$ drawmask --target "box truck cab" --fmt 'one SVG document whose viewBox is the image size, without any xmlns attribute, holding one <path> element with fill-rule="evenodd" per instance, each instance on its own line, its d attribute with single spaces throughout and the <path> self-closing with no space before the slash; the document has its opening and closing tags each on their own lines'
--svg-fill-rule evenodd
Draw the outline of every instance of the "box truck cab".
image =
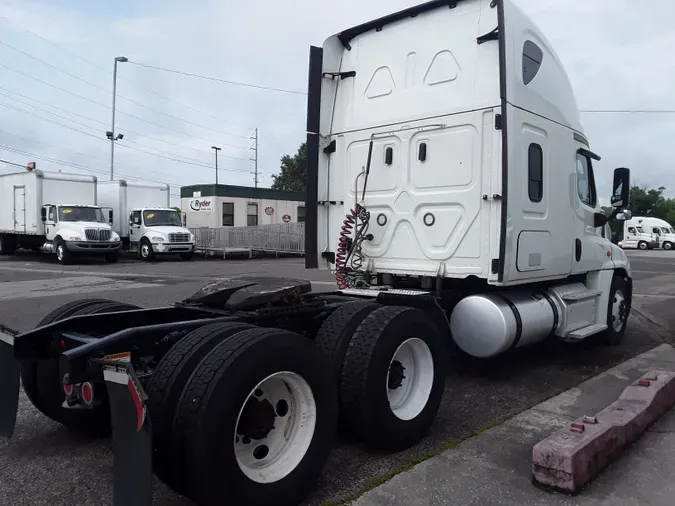
<svg viewBox="0 0 675 506">
<path fill-rule="evenodd" d="M 30 249 L 55 254 L 59 263 L 67 263 L 77 256 L 102 256 L 109 262 L 117 261 L 121 243 L 119 235 L 113 231 L 101 208 L 97 204 L 97 177 L 82 174 L 52 173 L 29 169 L 24 172 L 0 176 L 0 254 L 11 254 L 17 249 Z"/>
<path fill-rule="evenodd" d="M 646 233 L 651 235 L 657 245 L 656 247 L 659 247 L 665 250 L 672 250 L 675 246 L 675 231 L 668 221 L 653 217 L 635 216 L 631 220 L 626 222 L 626 225 L 642 229 Z"/>
<path fill-rule="evenodd" d="M 124 249 L 139 254 L 143 260 L 153 260 L 157 255 L 178 254 L 184 260 L 190 260 L 194 253 L 194 235 L 183 226 L 181 214 L 170 206 L 169 185 L 133 181 L 117 180 L 100 182 L 98 188 L 100 204 L 110 208 L 113 228 L 121 236 Z"/>
<path fill-rule="evenodd" d="M 659 247 L 659 235 L 653 231 L 653 228 L 645 226 L 637 217 L 632 217 L 631 219 L 624 221 L 621 230 L 621 237 L 618 245 L 624 249 L 628 249 L 651 250 Z"/>
</svg>

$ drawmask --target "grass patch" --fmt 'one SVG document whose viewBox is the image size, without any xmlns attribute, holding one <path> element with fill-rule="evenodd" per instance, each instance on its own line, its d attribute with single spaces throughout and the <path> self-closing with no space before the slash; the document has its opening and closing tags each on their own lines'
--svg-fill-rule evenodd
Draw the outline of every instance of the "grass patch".
<svg viewBox="0 0 675 506">
<path fill-rule="evenodd" d="M 349 495 L 343 499 L 338 500 L 324 501 L 321 506 L 345 506 L 356 500 L 367 492 L 385 483 L 400 473 L 407 471 L 419 464 L 448 450 L 457 448 L 461 443 L 490 429 L 503 424 L 505 420 L 499 419 L 476 429 L 469 434 L 466 438 L 449 441 L 438 447 L 430 451 L 412 458 L 409 462 L 396 468 L 388 473 L 374 478 L 370 480 L 356 492 Z"/>
</svg>

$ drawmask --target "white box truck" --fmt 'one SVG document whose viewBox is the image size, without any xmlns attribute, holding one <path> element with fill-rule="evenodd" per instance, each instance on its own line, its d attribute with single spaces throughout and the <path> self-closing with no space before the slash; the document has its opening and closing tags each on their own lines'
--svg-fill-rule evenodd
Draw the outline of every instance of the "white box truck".
<svg viewBox="0 0 675 506">
<path fill-rule="evenodd" d="M 68 263 L 76 256 L 103 256 L 107 262 L 117 262 L 121 243 L 119 235 L 113 232 L 102 210 L 97 204 L 97 180 L 96 176 L 30 170 L 0 176 L 0 254 L 11 254 L 17 249 L 30 249 L 55 254 L 59 263 Z"/>
<path fill-rule="evenodd" d="M 139 254 L 143 260 L 149 261 L 160 255 L 179 254 L 182 259 L 187 260 L 191 259 L 194 253 L 195 244 L 194 235 L 182 225 L 181 213 L 170 207 L 170 187 L 166 184 L 120 180 L 102 181 L 98 183 L 98 198 L 101 205 L 112 210 L 112 227 L 121 237 L 123 249 Z"/>
<path fill-rule="evenodd" d="M 449 349 L 486 359 L 544 340 L 617 346 L 624 339 L 632 301 L 632 274 L 625 252 L 602 234 L 610 218 L 625 219 L 621 211 L 629 204 L 630 170 L 614 170 L 611 217 L 603 214 L 595 178 L 611 180 L 585 135 L 570 80 L 549 41 L 512 0 L 435 0 L 342 31 L 310 50 L 307 125 L 306 267 L 334 270 L 338 289 L 331 293 L 313 292 L 309 281 L 253 276 L 217 280 L 172 308 L 142 309 L 112 301 L 64 305 L 47 317 L 51 323 L 24 334 L 5 332 L 4 403 L 0 403 L 0 435 L 14 431 L 20 374 L 33 386 L 31 401 L 51 418 L 75 430 L 112 433 L 115 456 L 114 498 L 118 504 L 152 504 L 153 472 L 170 487 L 200 504 L 304 504 L 326 463 L 338 426 L 372 448 L 397 453 L 424 439 L 436 417 L 445 387 L 452 388 L 456 375 L 447 376 Z"/>
</svg>

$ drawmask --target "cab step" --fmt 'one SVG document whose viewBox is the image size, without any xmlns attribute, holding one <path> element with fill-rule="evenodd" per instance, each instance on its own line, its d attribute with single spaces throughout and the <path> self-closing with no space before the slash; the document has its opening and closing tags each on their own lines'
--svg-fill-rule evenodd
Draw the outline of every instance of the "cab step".
<svg viewBox="0 0 675 506">
<path fill-rule="evenodd" d="M 582 340 L 593 335 L 603 331 L 607 329 L 609 325 L 603 324 L 594 324 L 589 326 L 581 328 L 572 332 L 568 335 L 568 339 L 578 340 Z"/>
</svg>

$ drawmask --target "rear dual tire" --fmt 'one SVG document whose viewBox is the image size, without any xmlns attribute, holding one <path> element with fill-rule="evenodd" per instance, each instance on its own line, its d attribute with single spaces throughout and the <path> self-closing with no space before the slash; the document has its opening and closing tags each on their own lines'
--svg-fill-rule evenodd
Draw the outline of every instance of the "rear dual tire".
<svg viewBox="0 0 675 506">
<path fill-rule="evenodd" d="M 318 345 L 332 361 L 334 374 L 339 385 L 340 413 L 341 426 L 366 443 L 381 450 L 398 451 L 411 447 L 425 437 L 437 414 L 443 394 L 445 377 L 445 345 L 439 330 L 424 311 L 403 307 L 386 307 L 370 302 L 354 302 L 340 307 L 325 321 L 317 336 Z"/>
<path fill-rule="evenodd" d="M 202 343 L 196 338 L 197 330 L 180 342 L 192 357 L 176 361 L 173 374 L 174 381 L 164 397 L 174 400 L 180 389 L 180 396 L 174 408 L 165 404 L 158 427 L 164 439 L 156 439 L 158 454 L 166 457 L 170 466 L 163 478 L 172 489 L 203 504 L 292 505 L 300 503 L 310 492 L 329 455 L 337 418 L 337 393 L 329 362 L 313 343 L 302 336 L 282 330 L 252 327 L 237 323 L 211 325 L 201 329 Z M 159 374 L 170 366 L 158 365 Z M 153 382 L 170 383 L 158 376 Z"/>
</svg>

